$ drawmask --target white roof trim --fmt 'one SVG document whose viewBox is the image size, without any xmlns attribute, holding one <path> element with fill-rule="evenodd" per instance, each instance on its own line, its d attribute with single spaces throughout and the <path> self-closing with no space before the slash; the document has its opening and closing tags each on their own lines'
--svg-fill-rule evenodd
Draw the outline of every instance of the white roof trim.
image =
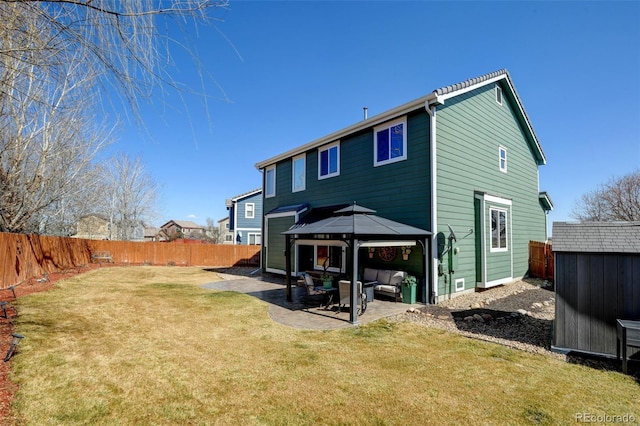
<svg viewBox="0 0 640 426">
<path fill-rule="evenodd" d="M 458 89 L 454 89 L 442 94 L 437 93 L 450 86 L 441 89 L 437 89 L 431 93 L 365 120 L 293 149 L 261 162 L 256 163 L 255 166 L 259 171 L 278 162 L 338 140 L 359 131 L 371 128 L 420 108 L 428 109 L 430 105 L 443 105 L 446 100 L 504 79 L 507 83 L 510 91 L 516 101 L 517 107 L 534 142 L 542 160 L 542 164 L 546 164 L 546 158 L 538 139 L 516 91 L 506 70 L 500 70 L 495 76 L 485 79 L 481 76 L 478 82 Z"/>
</svg>

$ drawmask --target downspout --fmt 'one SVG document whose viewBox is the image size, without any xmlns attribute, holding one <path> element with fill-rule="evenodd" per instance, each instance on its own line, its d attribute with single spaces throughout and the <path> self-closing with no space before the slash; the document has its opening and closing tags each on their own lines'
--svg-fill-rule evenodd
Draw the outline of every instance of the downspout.
<svg viewBox="0 0 640 426">
<path fill-rule="evenodd" d="M 431 293 L 429 303 L 435 303 L 438 296 L 438 277 L 437 273 L 438 269 L 437 258 L 437 204 L 437 171 L 436 148 L 436 111 L 437 105 L 431 103 L 430 99 L 425 102 L 425 109 L 430 119 L 430 138 L 431 182 L 431 229 L 432 233 L 431 256 L 431 274 L 430 283 Z"/>
</svg>

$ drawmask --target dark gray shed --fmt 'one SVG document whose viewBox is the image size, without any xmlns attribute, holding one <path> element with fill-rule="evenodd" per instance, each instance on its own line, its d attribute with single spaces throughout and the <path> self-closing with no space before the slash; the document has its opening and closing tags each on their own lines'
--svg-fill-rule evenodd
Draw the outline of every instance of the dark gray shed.
<svg viewBox="0 0 640 426">
<path fill-rule="evenodd" d="M 553 222 L 553 249 L 555 260 L 556 309 L 555 316 L 553 345 L 555 349 L 568 350 L 605 355 L 616 355 L 616 319 L 640 320 L 640 222 L 618 222 L 608 223 L 602 222 L 580 223 Z"/>
</svg>

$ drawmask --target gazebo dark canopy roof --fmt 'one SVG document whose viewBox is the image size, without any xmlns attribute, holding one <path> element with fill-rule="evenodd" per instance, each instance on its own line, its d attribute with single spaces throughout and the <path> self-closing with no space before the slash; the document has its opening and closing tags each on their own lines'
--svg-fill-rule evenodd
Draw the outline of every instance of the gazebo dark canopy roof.
<svg viewBox="0 0 640 426">
<path fill-rule="evenodd" d="M 431 236 L 432 232 L 394 221 L 375 215 L 376 211 L 355 204 L 318 208 L 312 211 L 286 231 L 282 232 L 286 239 L 285 262 L 287 266 L 287 300 L 291 301 L 291 253 L 290 244 L 291 240 L 299 241 L 316 240 L 320 241 L 333 239 L 344 241 L 352 250 L 352 263 L 350 305 L 350 322 L 356 324 L 357 320 L 356 306 L 353 302 L 357 300 L 356 287 L 356 280 L 358 265 L 357 248 L 376 245 L 407 245 L 414 241 L 422 243 L 424 248 L 428 247 L 427 239 Z"/>
<path fill-rule="evenodd" d="M 376 211 L 359 205 L 355 204 L 333 211 L 331 216 L 311 221 L 306 217 L 281 234 L 290 236 L 331 235 L 366 237 L 384 237 L 389 239 L 413 237 L 423 237 L 432 235 L 431 232 L 375 215 Z M 312 216 L 311 212 L 308 216 Z"/>
</svg>

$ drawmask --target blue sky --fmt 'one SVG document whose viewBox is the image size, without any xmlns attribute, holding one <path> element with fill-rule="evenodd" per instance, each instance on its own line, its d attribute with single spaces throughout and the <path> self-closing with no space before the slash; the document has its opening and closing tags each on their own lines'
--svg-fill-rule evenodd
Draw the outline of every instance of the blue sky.
<svg viewBox="0 0 640 426">
<path fill-rule="evenodd" d="M 185 93 L 180 97 L 170 93 L 141 108 L 146 130 L 126 126 L 112 150 L 123 150 L 142 157 L 148 171 L 162 185 L 157 226 L 171 219 L 191 220 L 203 225 L 208 217 L 217 221 L 226 215 L 225 199 L 261 187 L 261 175 L 255 168 L 256 163 L 360 121 L 367 105 L 370 117 L 429 93 L 435 89 L 504 68 L 508 69 L 548 159 L 540 169 L 540 189 L 548 191 L 555 205 L 548 222 L 570 220 L 571 209 L 582 194 L 616 176 L 624 175 L 640 167 L 640 2 L 560 2 L 503 2 L 261 1 L 231 0 L 230 9 L 216 15 L 224 20 L 191 35 L 206 73 L 203 80 L 185 55 L 175 50 L 174 78 L 210 95 L 206 109 L 202 98 Z"/>
</svg>

